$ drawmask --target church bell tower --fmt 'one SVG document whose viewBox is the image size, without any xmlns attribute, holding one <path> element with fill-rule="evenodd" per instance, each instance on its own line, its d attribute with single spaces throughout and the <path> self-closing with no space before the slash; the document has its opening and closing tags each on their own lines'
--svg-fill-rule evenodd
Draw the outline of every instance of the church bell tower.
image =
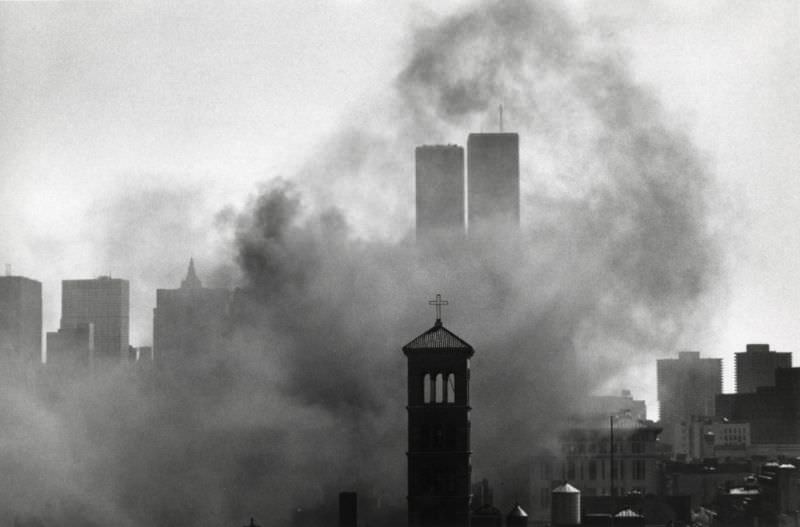
<svg viewBox="0 0 800 527">
<path fill-rule="evenodd" d="M 436 300 L 428 303 L 436 307 L 436 325 L 401 348 L 408 359 L 408 523 L 410 527 L 468 527 L 470 518 L 471 482 L 469 400 L 469 361 L 474 352 L 471 346 L 443 326 L 441 319 L 441 307 L 448 303 L 441 300 L 441 295 L 436 295 Z"/>
</svg>

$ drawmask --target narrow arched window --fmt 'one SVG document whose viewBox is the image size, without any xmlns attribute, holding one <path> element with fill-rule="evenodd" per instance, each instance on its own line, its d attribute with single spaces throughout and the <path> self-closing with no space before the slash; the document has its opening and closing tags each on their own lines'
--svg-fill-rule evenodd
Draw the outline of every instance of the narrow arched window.
<svg viewBox="0 0 800 527">
<path fill-rule="evenodd" d="M 447 384 L 446 388 L 447 392 L 446 402 L 451 403 L 455 403 L 455 375 L 451 372 L 447 377 Z"/>
<path fill-rule="evenodd" d="M 440 373 L 436 375 L 436 387 L 435 391 L 436 403 L 440 403 L 444 402 L 444 382 L 443 375 Z"/>
<path fill-rule="evenodd" d="M 431 403 L 431 378 L 430 374 L 425 374 L 423 378 L 423 403 Z"/>
</svg>

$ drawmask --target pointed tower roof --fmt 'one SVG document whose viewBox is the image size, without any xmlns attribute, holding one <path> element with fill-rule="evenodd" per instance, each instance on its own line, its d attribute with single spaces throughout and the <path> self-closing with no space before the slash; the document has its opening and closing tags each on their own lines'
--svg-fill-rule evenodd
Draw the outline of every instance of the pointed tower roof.
<svg viewBox="0 0 800 527">
<path fill-rule="evenodd" d="M 194 265 L 193 258 L 190 258 L 190 260 L 186 278 L 182 281 L 181 286 L 182 289 L 197 289 L 202 288 L 202 284 L 196 274 Z"/>
<path fill-rule="evenodd" d="M 441 350 L 464 351 L 468 352 L 470 356 L 474 353 L 472 346 L 450 331 L 442 325 L 441 319 L 437 319 L 435 325 L 430 329 L 417 337 L 407 344 L 402 348 L 404 352 L 419 350 Z"/>
</svg>

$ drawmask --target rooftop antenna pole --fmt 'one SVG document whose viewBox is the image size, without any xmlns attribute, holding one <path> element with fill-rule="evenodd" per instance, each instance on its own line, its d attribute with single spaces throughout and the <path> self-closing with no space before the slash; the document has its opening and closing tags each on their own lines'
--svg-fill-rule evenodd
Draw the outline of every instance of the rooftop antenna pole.
<svg viewBox="0 0 800 527">
<path fill-rule="evenodd" d="M 503 130 L 503 106 L 501 103 L 499 106 L 499 130 L 502 134 Z"/>
</svg>

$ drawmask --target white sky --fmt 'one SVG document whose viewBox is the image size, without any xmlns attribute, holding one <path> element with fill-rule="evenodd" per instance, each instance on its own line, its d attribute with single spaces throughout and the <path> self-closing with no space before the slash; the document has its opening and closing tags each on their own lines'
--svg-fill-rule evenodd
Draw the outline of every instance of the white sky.
<svg viewBox="0 0 800 527">
<path fill-rule="evenodd" d="M 343 115 L 390 84 L 406 50 L 410 24 L 432 16 L 416 6 L 395 2 L 297 0 L 248 4 L 94 3 L 0 4 L 0 259 L 14 265 L 14 272 L 42 280 L 45 292 L 45 330 L 57 328 L 61 279 L 111 274 L 130 279 L 135 290 L 138 272 L 161 287 L 176 287 L 190 254 L 200 257 L 199 270 L 220 239 L 209 237 L 214 213 L 227 204 L 239 204 L 256 190 L 257 183 L 275 175 L 288 176 Z M 704 153 L 720 185 L 719 226 L 729 237 L 727 290 L 704 342 L 693 345 L 707 356 L 722 356 L 730 376 L 732 354 L 751 342 L 768 342 L 778 350 L 800 351 L 800 285 L 795 268 L 800 260 L 800 177 L 800 3 L 794 1 L 717 1 L 633 0 L 596 2 L 573 0 L 569 8 L 583 24 L 604 27 L 630 57 L 635 79 L 656 91 L 671 117 L 684 125 Z M 104 209 L 125 207 L 127 196 L 152 189 L 191 189 L 204 186 L 203 194 L 187 192 L 181 207 L 194 210 L 192 236 L 171 240 L 147 271 L 133 254 L 109 254 L 109 246 L 131 252 L 131 245 L 116 246 L 104 232 Z M 132 292 L 132 343 L 148 343 L 155 291 Z M 117 229 L 136 229 L 137 216 Z M 652 410 L 654 393 L 645 395 Z"/>
</svg>

